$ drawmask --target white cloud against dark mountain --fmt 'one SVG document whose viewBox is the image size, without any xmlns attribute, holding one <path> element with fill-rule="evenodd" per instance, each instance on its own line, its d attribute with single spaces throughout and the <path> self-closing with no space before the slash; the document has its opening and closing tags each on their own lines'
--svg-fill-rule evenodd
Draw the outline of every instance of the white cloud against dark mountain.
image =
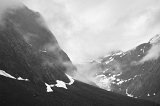
<svg viewBox="0 0 160 106">
<path fill-rule="evenodd" d="M 144 62 L 158 59 L 160 55 L 160 45 L 153 45 L 146 55 L 146 56 L 143 57 L 142 60 L 139 61 L 139 63 L 144 63 Z"/>
</svg>

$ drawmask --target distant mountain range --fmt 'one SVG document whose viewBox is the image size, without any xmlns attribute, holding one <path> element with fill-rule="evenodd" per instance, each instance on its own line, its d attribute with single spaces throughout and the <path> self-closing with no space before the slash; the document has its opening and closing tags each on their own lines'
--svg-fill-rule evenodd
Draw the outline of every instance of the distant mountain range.
<svg viewBox="0 0 160 106">
<path fill-rule="evenodd" d="M 4 24 L 0 26 L 0 106 L 158 106 L 157 103 L 145 100 L 132 98 L 108 91 L 77 81 L 71 77 L 76 70 L 75 66 L 72 63 L 65 52 L 60 48 L 54 36 L 51 32 L 47 27 L 43 19 L 40 14 L 29 9 L 25 6 L 20 7 L 12 9 L 7 9 L 3 18 Z M 152 88 L 150 92 L 146 89 L 144 89 L 143 96 L 146 92 L 151 95 L 155 93 L 158 95 L 158 86 L 157 82 L 158 72 L 152 72 L 152 74 L 149 74 L 148 77 L 145 77 L 148 83 L 152 83 L 150 88 Z M 105 62 L 111 57 L 106 57 L 99 65 L 103 64 L 103 69 L 107 69 Z M 134 75 L 132 73 L 127 74 L 126 80 L 133 77 L 137 74 L 137 70 Z M 147 66 L 150 65 L 158 64 L 158 59 L 156 62 L 154 61 L 148 63 Z M 133 95 L 130 87 L 127 92 Z M 124 62 L 131 61 L 129 60 L 125 60 L 128 57 L 124 56 Z M 149 88 L 147 82 L 144 88 Z M 116 56 L 120 56 L 115 54 L 114 58 L 116 61 Z M 148 43 L 147 51 L 150 47 Z M 152 69 L 147 73 L 151 73 Z M 153 68 L 157 69 L 155 65 Z M 117 89 L 115 86 L 115 91 Z M 139 71 L 139 75 L 141 75 Z M 157 79 L 157 81 L 154 80 Z M 141 87 L 145 85 L 140 86 Z"/>
<path fill-rule="evenodd" d="M 96 76 L 97 81 L 96 84 L 97 85 L 101 88 L 114 92 L 132 97 L 150 100 L 160 103 L 160 75 L 160 35 L 156 34 L 158 35 L 155 36 L 146 43 L 144 43 L 140 45 L 135 48 L 125 52 L 121 51 L 116 51 L 111 53 L 111 54 L 98 59 L 91 62 L 93 64 L 94 62 L 99 69 Z"/>
</svg>

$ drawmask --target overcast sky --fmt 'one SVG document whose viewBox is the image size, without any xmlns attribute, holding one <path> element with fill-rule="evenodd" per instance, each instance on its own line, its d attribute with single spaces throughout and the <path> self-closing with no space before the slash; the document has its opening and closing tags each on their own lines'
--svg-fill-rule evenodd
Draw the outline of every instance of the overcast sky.
<svg viewBox="0 0 160 106">
<path fill-rule="evenodd" d="M 23 0 L 24 3 L 30 8 L 41 13 L 45 19 L 49 27 L 54 34 L 58 41 L 61 47 L 69 56 L 74 63 L 78 63 L 87 61 L 98 57 L 104 55 L 106 55 L 109 51 L 118 49 L 123 50 L 127 50 L 132 48 L 136 46 L 141 43 L 146 42 L 152 37 L 156 34 L 160 33 L 160 0 Z"/>
</svg>

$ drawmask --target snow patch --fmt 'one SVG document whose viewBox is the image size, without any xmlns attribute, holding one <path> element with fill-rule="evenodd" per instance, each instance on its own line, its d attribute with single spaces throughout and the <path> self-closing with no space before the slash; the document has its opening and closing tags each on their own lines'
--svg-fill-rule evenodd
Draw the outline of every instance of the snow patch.
<svg viewBox="0 0 160 106">
<path fill-rule="evenodd" d="M 128 93 L 128 89 L 126 89 L 126 95 L 130 97 L 135 97 L 133 95 Z"/>
<path fill-rule="evenodd" d="M 125 80 L 121 80 L 116 84 L 118 85 L 123 84 L 121 83 L 125 82 Z"/>
<path fill-rule="evenodd" d="M 58 83 L 54 85 L 57 87 L 60 87 L 66 89 L 67 89 L 66 84 L 65 82 L 59 80 L 55 81 Z"/>
<path fill-rule="evenodd" d="M 67 74 L 65 75 L 69 78 L 70 82 L 66 84 L 71 85 L 74 83 L 74 79 L 70 76 Z"/>
<path fill-rule="evenodd" d="M 2 70 L 0 70 L 0 75 L 4 76 L 9 78 L 16 79 L 15 77 L 9 74 Z"/>
<path fill-rule="evenodd" d="M 47 88 L 47 92 L 53 92 L 52 88 L 51 90 L 51 85 L 50 85 L 46 83 L 45 84 Z"/>
<path fill-rule="evenodd" d="M 46 53 L 48 51 L 44 50 L 38 50 L 41 52 L 45 52 Z"/>
<path fill-rule="evenodd" d="M 118 52 L 120 53 L 116 53 L 115 55 L 120 55 L 124 52 Z"/>
<path fill-rule="evenodd" d="M 119 52 L 115 52 L 117 53 L 112 54 L 112 56 L 124 54 L 123 53 L 122 51 Z"/>
<path fill-rule="evenodd" d="M 140 75 L 136 75 L 133 77 L 125 80 L 118 78 L 117 77 L 123 74 L 121 73 L 123 72 L 116 74 L 113 75 L 109 74 L 109 76 L 107 76 L 103 74 L 97 75 L 96 78 L 96 82 L 97 86 L 98 86 L 103 89 L 110 91 L 112 90 L 111 85 L 113 84 L 120 85 L 124 83 L 128 82 L 132 80 L 135 80 L 136 78 L 142 76 Z M 127 93 L 126 91 L 126 93 L 127 95 L 131 97 L 132 95 Z"/>
<path fill-rule="evenodd" d="M 47 88 L 47 92 L 53 92 L 52 88 L 50 87 L 56 87 L 54 86 L 62 88 L 67 89 L 66 84 L 65 82 L 58 80 L 56 80 L 56 83 L 58 84 L 50 84 L 50 85 L 46 83 L 45 84 Z"/>
<path fill-rule="evenodd" d="M 5 77 L 14 79 L 24 81 L 29 81 L 29 79 L 24 79 L 21 77 L 16 78 L 13 76 L 9 74 L 2 70 L 0 70 L 0 75 L 5 76 Z"/>
<path fill-rule="evenodd" d="M 110 62 L 110 61 L 106 61 L 105 64 L 111 63 Z"/>
<path fill-rule="evenodd" d="M 53 92 L 52 88 L 50 87 L 58 87 L 66 89 L 68 89 L 66 85 L 72 85 L 74 83 L 74 79 L 70 76 L 67 74 L 65 75 L 69 78 L 70 82 L 69 83 L 65 83 L 65 82 L 60 80 L 56 80 L 56 83 L 58 84 L 52 84 L 50 85 L 46 83 L 45 84 L 47 88 L 47 92 Z"/>
<path fill-rule="evenodd" d="M 115 59 L 111 57 L 109 58 L 110 60 L 105 62 L 105 64 L 107 64 L 114 60 Z"/>
<path fill-rule="evenodd" d="M 126 55 L 127 54 L 123 52 L 121 56 L 119 57 L 122 57 Z"/>
<path fill-rule="evenodd" d="M 28 81 L 30 80 L 27 79 L 23 79 L 22 77 L 18 77 L 17 80 Z"/>
</svg>

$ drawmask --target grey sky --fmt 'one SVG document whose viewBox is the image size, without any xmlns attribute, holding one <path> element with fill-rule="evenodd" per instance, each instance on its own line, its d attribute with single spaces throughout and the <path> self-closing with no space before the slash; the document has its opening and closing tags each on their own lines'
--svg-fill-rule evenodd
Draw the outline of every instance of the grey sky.
<svg viewBox="0 0 160 106">
<path fill-rule="evenodd" d="M 108 51 L 119 49 L 123 50 L 127 50 L 132 48 L 143 42 L 147 42 L 150 38 L 156 34 L 160 33 L 159 26 L 160 28 L 160 0 L 23 0 L 24 3 L 29 6 L 32 10 L 38 11 L 42 14 L 51 30 L 56 37 L 60 45 L 63 49 L 69 56 L 74 63 L 84 62 L 90 59 L 100 57 L 98 56 L 106 55 Z"/>
</svg>

